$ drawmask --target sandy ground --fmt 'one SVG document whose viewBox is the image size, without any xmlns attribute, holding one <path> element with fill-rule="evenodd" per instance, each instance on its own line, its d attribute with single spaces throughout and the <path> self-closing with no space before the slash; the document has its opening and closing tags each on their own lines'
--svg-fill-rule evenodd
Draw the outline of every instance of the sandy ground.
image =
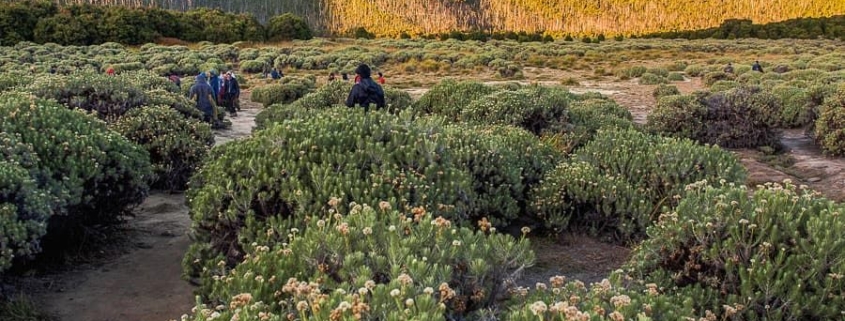
<svg viewBox="0 0 845 321">
<path fill-rule="evenodd" d="M 97 266 L 79 267 L 75 270 L 47 278 L 33 297 L 61 321 L 166 320 L 177 319 L 192 308 L 194 304 L 191 285 L 181 279 L 181 260 L 190 243 L 187 233 L 191 224 L 183 194 L 154 193 L 137 210 L 136 216 L 128 224 L 127 232 L 132 245 L 125 253 Z M 530 286 L 537 282 L 548 282 L 548 277 L 562 275 L 589 283 L 598 282 L 626 261 L 630 252 L 628 248 L 600 242 L 592 238 L 579 235 L 564 235 L 558 238 L 534 238 L 533 242 L 537 258 L 535 267 L 527 269 L 520 284 Z M 795 165 L 787 169 L 776 169 L 755 160 L 758 152 L 751 150 L 735 150 L 750 173 L 749 181 L 756 183 L 777 182 L 790 179 L 800 184 L 806 184 L 834 199 L 842 200 L 845 196 L 845 159 L 825 158 L 800 130 L 785 132 L 784 144 L 796 161 Z M 571 90 L 579 93 L 597 91 L 607 95 L 631 110 L 636 122 L 643 124 L 656 103 L 651 93 L 655 86 L 640 85 L 634 81 L 617 81 L 609 77 L 596 80 L 585 80 Z M 217 143 L 222 144 L 249 135 L 254 124 L 254 118 L 261 107 L 248 101 L 248 96 L 242 98 L 243 111 L 236 118 L 231 118 L 233 125 L 230 130 L 216 131 Z M 557 84 L 567 76 L 583 80 L 585 75 L 535 69 L 523 83 Z M 701 89 L 702 85 L 698 78 L 681 82 L 671 83 L 685 93 Z M 426 92 L 427 88 L 411 88 L 407 90 L 416 99 Z M 501 81 L 487 80 L 492 85 Z"/>
<path fill-rule="evenodd" d="M 42 289 L 34 289 L 38 292 L 33 298 L 43 306 L 46 312 L 56 317 L 58 321 L 162 321 L 176 319 L 191 310 L 195 303 L 192 286 L 181 278 L 182 270 L 181 261 L 191 242 L 188 233 L 191 222 L 183 194 L 169 194 L 165 192 L 154 192 L 135 211 L 135 216 L 129 220 L 126 227 L 130 248 L 122 255 L 115 257 L 100 265 L 79 267 L 75 270 L 45 277 Z M 228 143 L 235 139 L 248 136 L 251 132 L 255 116 L 260 110 L 260 105 L 249 102 L 247 95 L 242 102 L 242 110 L 237 117 L 230 118 L 233 124 L 232 129 L 215 131 L 216 144 Z"/>
</svg>

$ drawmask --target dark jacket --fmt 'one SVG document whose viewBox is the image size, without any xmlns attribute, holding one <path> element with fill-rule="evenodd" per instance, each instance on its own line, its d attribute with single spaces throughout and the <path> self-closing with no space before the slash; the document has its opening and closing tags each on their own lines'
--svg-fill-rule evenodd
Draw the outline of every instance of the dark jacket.
<svg viewBox="0 0 845 321">
<path fill-rule="evenodd" d="M 228 80 L 224 80 L 223 89 L 223 95 L 228 99 L 235 97 L 239 97 L 240 91 L 238 82 L 234 77 L 230 77 L 230 79 Z"/>
<path fill-rule="evenodd" d="M 275 69 L 273 69 L 270 74 L 272 79 L 278 79 L 282 78 L 282 76 L 280 72 Z"/>
<path fill-rule="evenodd" d="M 212 112 L 213 105 L 211 100 L 209 100 L 209 96 L 213 96 L 213 92 L 211 86 L 206 82 L 206 78 L 204 74 L 200 74 L 196 79 L 196 83 L 190 88 L 190 98 L 196 97 L 197 108 L 205 113 L 210 115 Z"/>
<path fill-rule="evenodd" d="M 384 108 L 386 107 L 383 89 L 371 78 L 362 78 L 360 82 L 354 85 L 346 101 L 346 105 L 349 107 L 355 106 L 356 104 L 361 106 L 368 110 L 370 104 L 375 104 L 379 108 Z"/>
<path fill-rule="evenodd" d="M 216 73 L 212 72 L 211 75 L 211 79 L 209 80 L 209 84 L 211 87 L 213 91 L 215 97 L 217 97 L 217 95 L 221 86 L 221 80 L 219 76 Z"/>
</svg>

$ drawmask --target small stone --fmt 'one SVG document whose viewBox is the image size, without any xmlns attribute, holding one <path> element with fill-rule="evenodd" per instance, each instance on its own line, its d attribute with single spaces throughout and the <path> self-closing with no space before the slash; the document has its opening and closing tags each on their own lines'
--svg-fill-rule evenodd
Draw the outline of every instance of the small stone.
<svg viewBox="0 0 845 321">
<path fill-rule="evenodd" d="M 822 179 L 818 177 L 813 177 L 808 179 L 807 178 L 807 182 L 813 183 L 821 181 Z"/>
</svg>

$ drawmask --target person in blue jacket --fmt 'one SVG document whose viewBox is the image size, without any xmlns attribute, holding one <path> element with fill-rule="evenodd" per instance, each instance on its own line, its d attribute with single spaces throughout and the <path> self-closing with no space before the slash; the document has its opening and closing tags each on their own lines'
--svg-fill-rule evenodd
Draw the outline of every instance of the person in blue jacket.
<svg viewBox="0 0 845 321">
<path fill-rule="evenodd" d="M 211 86 L 215 99 L 218 97 L 219 91 L 221 87 L 221 81 L 219 76 L 218 75 L 216 70 L 213 69 L 209 71 L 210 78 L 209 85 Z"/>
<path fill-rule="evenodd" d="M 203 120 L 216 126 L 217 122 L 216 103 L 213 94 L 212 87 L 207 83 L 205 73 L 200 73 L 196 78 L 196 82 L 190 89 L 189 97 L 196 102 L 196 106 L 203 114 Z"/>
<path fill-rule="evenodd" d="M 360 77 L 360 81 L 354 85 L 346 101 L 346 106 L 351 107 L 358 105 L 368 111 L 371 104 L 375 104 L 377 109 L 385 108 L 386 104 L 385 103 L 384 92 L 381 86 L 374 81 L 371 77 L 371 70 L 369 66 L 365 64 L 361 64 L 355 70 L 356 74 Z"/>
</svg>

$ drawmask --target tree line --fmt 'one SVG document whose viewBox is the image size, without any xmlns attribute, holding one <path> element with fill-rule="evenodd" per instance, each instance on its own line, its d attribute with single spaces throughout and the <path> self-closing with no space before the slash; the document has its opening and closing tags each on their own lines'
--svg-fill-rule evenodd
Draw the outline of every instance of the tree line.
<svg viewBox="0 0 845 321">
<path fill-rule="evenodd" d="M 114 42 L 132 45 L 152 42 L 161 37 L 177 38 L 189 42 L 209 41 L 217 43 L 231 43 L 239 41 L 260 41 L 271 40 L 308 39 L 312 38 L 312 31 L 304 19 L 289 13 L 272 17 L 266 24 L 261 24 L 253 15 L 246 13 L 230 13 L 218 9 L 202 8 L 180 11 L 149 7 L 107 6 L 87 4 L 76 4 L 65 6 L 60 6 L 54 3 L 41 1 L 0 2 L 0 45 L 11 45 L 23 41 L 31 41 L 39 43 L 56 43 L 64 45 L 87 45 Z"/>
<path fill-rule="evenodd" d="M 780 22 L 765 24 L 754 24 L 751 20 L 743 19 L 733 19 L 727 20 L 717 27 L 698 30 L 680 31 L 655 33 L 644 36 L 647 38 L 681 39 L 704 39 L 708 38 L 723 39 L 755 38 L 766 39 L 781 39 L 785 38 L 800 39 L 814 39 L 821 38 L 845 40 L 845 15 L 822 18 L 808 18 L 792 19 Z"/>
</svg>

